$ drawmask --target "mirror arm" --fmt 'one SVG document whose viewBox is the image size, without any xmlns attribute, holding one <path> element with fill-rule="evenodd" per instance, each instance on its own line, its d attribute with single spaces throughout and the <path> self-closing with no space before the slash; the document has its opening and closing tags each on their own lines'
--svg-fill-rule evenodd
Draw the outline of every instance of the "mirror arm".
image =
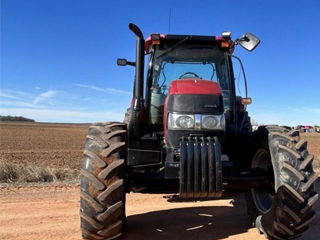
<svg viewBox="0 0 320 240">
<path fill-rule="evenodd" d="M 135 67 L 136 66 L 136 62 L 133 62 L 127 61 L 127 64 L 125 65 L 134 66 Z"/>
<path fill-rule="evenodd" d="M 234 41 L 235 45 L 239 45 L 241 41 L 244 41 L 248 42 L 249 40 L 246 36 L 242 36 L 244 37 L 238 38 Z"/>
<path fill-rule="evenodd" d="M 128 65 L 136 67 L 134 66 L 136 66 L 136 62 L 127 61 L 127 59 L 118 58 L 117 61 L 117 65 L 120 66 L 124 66 Z"/>
<path fill-rule="evenodd" d="M 245 94 L 246 98 L 248 98 L 247 83 L 246 75 L 245 72 L 242 62 L 240 58 L 234 55 L 229 55 L 232 57 L 238 60 L 240 64 L 240 66 L 242 70 L 244 80 L 245 90 Z"/>
</svg>

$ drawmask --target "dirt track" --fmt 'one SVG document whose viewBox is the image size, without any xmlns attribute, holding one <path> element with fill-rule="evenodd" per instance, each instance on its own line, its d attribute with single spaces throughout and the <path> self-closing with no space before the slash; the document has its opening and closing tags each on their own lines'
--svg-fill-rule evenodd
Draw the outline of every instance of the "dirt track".
<svg viewBox="0 0 320 240">
<path fill-rule="evenodd" d="M 265 238 L 254 229 L 249 226 L 246 216 L 245 202 L 241 193 L 227 193 L 222 200 L 199 202 L 167 202 L 169 195 L 157 194 L 144 194 L 132 193 L 127 196 L 127 205 L 128 227 L 123 240 L 151 240 L 173 239 L 194 240 L 198 239 L 205 240 L 229 239 L 246 240 L 261 240 Z M 11 240 L 41 240 L 45 239 L 52 240 L 80 240 L 79 215 L 79 187 L 74 185 L 66 185 L 62 186 L 24 187 L 20 188 L 14 187 L 0 189 L 0 239 Z M 320 239 L 320 216 L 313 223 L 308 233 L 301 239 L 310 240 Z M 320 214 L 320 201 L 316 205 L 318 217 Z M 317 184 L 318 193 L 320 190 L 320 180 Z"/>
</svg>

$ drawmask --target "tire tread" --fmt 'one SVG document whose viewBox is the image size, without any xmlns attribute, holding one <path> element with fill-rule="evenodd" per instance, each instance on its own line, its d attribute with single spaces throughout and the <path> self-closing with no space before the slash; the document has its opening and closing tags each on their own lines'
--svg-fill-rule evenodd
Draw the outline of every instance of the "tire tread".
<svg viewBox="0 0 320 240">
<path fill-rule="evenodd" d="M 276 126 L 265 126 L 267 133 L 263 136 L 268 136 L 267 145 L 269 149 L 275 177 L 275 194 L 272 206 L 269 211 L 262 213 L 256 207 L 256 211 L 260 212 L 256 215 L 260 230 L 265 233 L 271 239 L 282 239 L 280 240 L 295 238 L 299 236 L 308 229 L 308 226 L 316 216 L 312 208 L 320 196 L 315 192 L 313 187 L 315 182 L 318 178 L 317 174 L 312 170 L 312 163 L 314 156 L 307 151 L 307 141 L 300 138 L 298 131 Z M 250 198 L 248 204 L 255 204 Z M 254 212 L 250 209 L 249 213 Z M 255 207 L 251 206 L 251 209 Z"/>
<path fill-rule="evenodd" d="M 124 171 L 126 143 L 126 124 L 113 122 L 107 122 L 105 123 L 97 123 L 90 127 L 85 146 L 83 157 L 83 164 L 81 172 L 80 209 L 81 225 L 82 235 L 83 239 L 98 240 L 104 240 L 118 238 L 122 233 L 123 225 L 125 221 L 125 209 L 124 176 Z"/>
</svg>

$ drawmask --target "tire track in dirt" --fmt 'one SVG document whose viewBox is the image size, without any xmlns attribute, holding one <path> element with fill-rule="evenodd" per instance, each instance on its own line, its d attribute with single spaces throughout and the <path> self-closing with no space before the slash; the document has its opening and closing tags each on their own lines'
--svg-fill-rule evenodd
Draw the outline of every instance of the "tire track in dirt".
<svg viewBox="0 0 320 240">
<path fill-rule="evenodd" d="M 197 239 L 208 240 L 226 239 L 237 240 L 261 240 L 265 238 L 248 224 L 244 199 L 242 193 L 226 193 L 223 199 L 213 201 L 195 202 L 169 202 L 170 195 L 129 193 L 127 197 L 127 208 L 128 224 L 126 232 L 121 239 L 126 240 L 147 240 L 174 239 L 193 240 Z M 11 240 L 81 240 L 79 213 L 79 185 L 44 185 L 42 186 L 18 187 L 0 187 L 0 239 Z M 300 239 L 307 240 L 320 239 L 320 219 L 319 217 L 311 224 L 311 229 Z M 316 205 L 318 217 L 320 212 L 320 201 Z M 320 191 L 320 181 L 317 181 L 317 190 Z"/>
</svg>

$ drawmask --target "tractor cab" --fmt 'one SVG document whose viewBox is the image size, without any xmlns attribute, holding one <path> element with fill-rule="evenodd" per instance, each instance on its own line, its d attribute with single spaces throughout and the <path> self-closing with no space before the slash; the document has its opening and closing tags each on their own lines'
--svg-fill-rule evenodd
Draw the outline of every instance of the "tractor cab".
<svg viewBox="0 0 320 240">
<path fill-rule="evenodd" d="M 165 110 L 165 104 L 170 88 L 172 82 L 183 80 L 190 80 L 189 88 L 194 88 L 204 81 L 209 81 L 217 84 L 221 91 L 220 95 L 223 100 L 219 106 L 216 102 L 198 102 L 196 106 L 190 95 L 189 100 L 184 99 L 186 103 L 199 109 L 202 107 L 207 108 L 208 115 L 216 108 L 221 108 L 225 117 L 226 127 L 232 130 L 240 129 L 237 125 L 241 124 L 241 119 L 237 119 L 237 110 L 242 103 L 238 104 L 235 92 L 234 80 L 231 57 L 236 44 L 240 44 L 248 50 L 251 51 L 259 44 L 259 40 L 251 34 L 247 33 L 242 38 L 232 41 L 230 32 L 225 32 L 220 36 L 175 35 L 152 34 L 145 41 L 141 31 L 136 30 L 135 25 L 128 25 L 137 37 L 137 47 L 136 62 L 129 62 L 125 59 L 118 59 L 118 65 L 131 65 L 136 67 L 136 74 L 133 98 L 130 115 L 134 115 L 129 122 L 129 131 L 133 137 L 140 138 L 148 133 L 161 132 L 166 133 L 167 120 L 168 114 Z M 149 55 L 149 60 L 147 76 L 145 82 L 143 78 L 145 55 Z M 187 93 L 197 99 L 206 95 L 201 91 L 196 94 L 190 91 Z M 182 91 L 174 94 L 187 94 Z M 146 87 L 144 95 L 143 90 L 144 85 Z M 135 119 L 140 119 L 134 123 Z M 192 113 L 196 114 L 196 110 Z"/>
<path fill-rule="evenodd" d="M 165 35 L 153 34 L 146 42 L 146 46 L 150 46 L 145 50 L 151 53 L 147 83 L 146 98 L 146 106 L 148 114 L 148 123 L 154 127 L 164 124 L 163 119 L 165 100 L 169 91 L 170 85 L 173 81 L 190 80 L 189 88 L 194 88 L 203 81 L 210 81 L 217 84 L 220 87 L 223 98 L 223 107 L 226 112 L 232 108 L 231 103 L 232 92 L 231 75 L 228 65 L 228 52 L 229 48 L 225 47 L 230 44 L 228 39 L 211 37 L 176 35 Z M 208 109 L 215 107 L 215 103 L 205 103 Z M 190 90 L 188 94 L 195 94 Z M 182 90 L 181 94 L 186 94 Z M 176 91 L 177 95 L 180 92 Z M 193 104 L 191 101 L 189 104 Z"/>
</svg>

